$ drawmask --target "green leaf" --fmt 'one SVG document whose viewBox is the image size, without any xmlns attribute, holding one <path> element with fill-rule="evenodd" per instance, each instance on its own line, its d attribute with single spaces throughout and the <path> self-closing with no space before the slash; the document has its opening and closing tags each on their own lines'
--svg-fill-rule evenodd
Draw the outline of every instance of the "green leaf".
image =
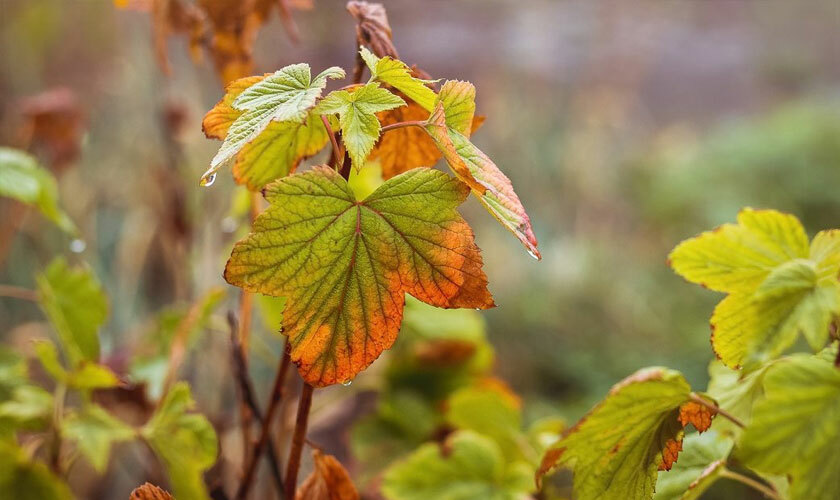
<svg viewBox="0 0 840 500">
<path fill-rule="evenodd" d="M 60 209 L 58 201 L 58 191 L 56 181 L 52 173 L 40 166 L 35 158 L 24 152 L 15 149 L 0 147 L 0 196 L 6 196 L 36 207 L 46 217 L 67 233 L 76 234 L 78 230 L 68 216 Z"/>
<path fill-rule="evenodd" d="M 528 442 L 521 430 L 522 419 L 519 401 L 512 395 L 492 386 L 480 386 L 466 387 L 455 392 L 449 399 L 447 403 L 446 419 L 449 424 L 460 429 L 471 430 L 494 440 L 508 461 L 523 460 L 528 458 L 523 452 L 523 444 Z"/>
<path fill-rule="evenodd" d="M 709 372 L 710 380 L 707 392 L 710 397 L 714 398 L 720 407 L 725 409 L 740 421 L 746 425 L 750 424 L 754 403 L 763 396 L 763 378 L 770 363 L 754 371 L 747 373 L 730 369 L 717 359 L 709 363 Z M 716 432 L 738 438 L 744 430 L 726 418 L 715 419 L 712 427 Z"/>
<path fill-rule="evenodd" d="M 352 91 L 342 90 L 332 92 L 323 99 L 313 112 L 324 115 L 338 114 L 342 135 L 342 139 L 349 153 L 353 166 L 358 170 L 362 168 L 374 145 L 379 138 L 381 126 L 376 113 L 407 105 L 404 100 L 375 83 L 369 83 Z"/>
<path fill-rule="evenodd" d="M 779 361 L 768 368 L 764 378 L 765 398 L 756 403 L 752 421 L 742 436 L 737 455 L 746 465 L 760 472 L 791 476 L 790 493 L 792 500 L 832 500 L 840 497 L 840 455 L 837 451 L 840 437 L 840 371 L 828 360 L 821 356 L 796 355 Z"/>
<path fill-rule="evenodd" d="M 75 389 L 86 390 L 115 387 L 120 384 L 118 377 L 106 366 L 86 361 L 80 362 L 75 369 L 69 372 L 62 366 L 55 345 L 48 341 L 35 341 L 34 346 L 35 352 L 44 368 L 54 379 Z"/>
<path fill-rule="evenodd" d="M 96 470 L 102 473 L 106 470 L 112 444 L 133 439 L 136 434 L 135 430 L 126 424 L 110 415 L 106 410 L 96 404 L 88 404 L 82 412 L 72 412 L 63 419 L 61 432 L 63 436 L 76 444 L 79 450 L 89 460 Z"/>
<path fill-rule="evenodd" d="M 720 472 L 725 468 L 726 460 L 734 444 L 732 441 L 712 431 L 702 434 L 695 433 L 685 437 L 679 459 L 671 471 L 659 471 L 654 500 L 697 500 L 720 476 Z"/>
<path fill-rule="evenodd" d="M 458 431 L 448 438 L 443 450 L 435 443 L 424 444 L 403 461 L 396 463 L 385 472 L 381 491 L 388 500 L 471 500 L 475 499 L 490 500 L 516 500 L 526 497 L 533 489 L 529 470 L 520 463 L 506 466 L 501 451 L 493 441 L 470 431 Z"/>
<path fill-rule="evenodd" d="M 67 485 L 49 471 L 46 466 L 28 459 L 22 450 L 16 444 L 0 442 L 0 490 L 2 497 L 15 500 L 71 500 L 73 497 Z"/>
<path fill-rule="evenodd" d="M 0 400 L 6 399 L 12 389 L 28 382 L 28 374 L 27 365 L 25 359 L 13 350 L 3 345 L 0 345 Z"/>
<path fill-rule="evenodd" d="M 628 500 L 653 498 L 658 469 L 668 470 L 677 458 L 684 432 L 679 419 L 681 406 L 689 401 L 691 390 L 683 376 L 678 372 L 663 368 L 648 368 L 637 372 L 613 387 L 607 397 L 584 417 L 547 451 L 537 474 L 538 481 L 545 474 L 559 465 L 570 467 L 574 473 L 574 489 L 579 500 L 607 498 L 619 498 Z"/>
<path fill-rule="evenodd" d="M 185 413 L 195 406 L 187 383 L 179 382 L 172 387 L 149 422 L 142 428 L 141 433 L 166 468 L 176 498 L 203 500 L 210 498 L 203 480 L 203 472 L 215 463 L 218 450 L 216 434 L 208 420 L 202 415 Z"/>
<path fill-rule="evenodd" d="M 771 210 L 754 210 L 746 208 L 738 216 L 738 224 L 728 224 L 679 244 L 670 255 L 671 264 L 675 271 L 687 279 L 712 289 L 731 293 L 715 307 L 711 322 L 713 331 L 712 344 L 717 355 L 728 366 L 754 368 L 764 361 L 777 357 L 792 345 L 801 332 L 815 351 L 824 347 L 828 339 L 830 323 L 835 315 L 840 314 L 840 231 L 821 231 L 809 244 L 803 228 L 795 217 Z"/>
<path fill-rule="evenodd" d="M 532 256 L 539 259 L 540 255 L 529 217 L 514 190 L 511 182 L 485 154 L 471 143 L 467 137 L 448 125 L 443 102 L 438 102 L 434 111 L 425 124 L 425 129 L 433 140 L 452 170 L 459 179 L 469 185 L 473 193 L 484 206 L 502 225 L 516 236 Z"/>
<path fill-rule="evenodd" d="M 426 84 L 431 83 L 411 76 L 412 70 L 403 62 L 388 56 L 379 58 L 364 47 L 360 47 L 360 53 L 371 73 L 370 82 L 377 81 L 390 85 L 399 90 L 406 96 L 428 111 L 432 111 L 437 97 L 434 91 Z"/>
<path fill-rule="evenodd" d="M 204 183 L 216 171 L 239 152 L 248 143 L 261 134 L 272 121 L 302 123 L 306 120 L 309 111 L 315 104 L 326 84 L 328 78 L 344 78 L 345 74 L 341 68 L 331 67 L 312 79 L 309 64 L 295 64 L 286 67 L 263 79 L 241 92 L 232 103 L 232 109 L 244 112 L 230 125 L 220 149 L 211 162 L 210 168 L 202 177 Z"/>
<path fill-rule="evenodd" d="M 439 171 L 420 168 L 390 179 L 362 202 L 356 200 L 346 181 L 331 168 L 317 167 L 311 171 L 283 178 L 268 186 L 264 194 L 271 205 L 255 220 L 252 233 L 235 245 L 225 271 L 225 279 L 232 284 L 257 293 L 288 297 L 283 315 L 284 331 L 291 345 L 291 357 L 309 384 L 321 386 L 350 380 L 391 346 L 399 330 L 406 292 L 434 306 L 484 308 L 493 306 L 480 256 L 469 227 L 455 210 L 467 194 L 466 186 Z"/>
<path fill-rule="evenodd" d="M 437 99 L 443 106 L 445 117 L 445 122 L 448 128 L 467 137 L 471 134 L 476 105 L 475 100 L 476 91 L 474 85 L 468 82 L 453 80 L 448 80 L 442 86 Z"/>
<path fill-rule="evenodd" d="M 80 267 L 71 268 L 63 258 L 56 258 L 49 265 L 44 273 L 37 278 L 41 306 L 57 333 L 62 346 L 74 367 L 84 360 L 96 362 L 99 357 L 98 329 L 105 321 L 107 314 L 107 301 L 101 286 L 89 269 Z"/>
<path fill-rule="evenodd" d="M 0 402 L 0 421 L 11 421 L 15 427 L 40 428 L 49 420 L 53 410 L 53 398 L 51 394 L 38 386 L 26 384 L 17 387 L 12 391 L 10 399 Z"/>
</svg>

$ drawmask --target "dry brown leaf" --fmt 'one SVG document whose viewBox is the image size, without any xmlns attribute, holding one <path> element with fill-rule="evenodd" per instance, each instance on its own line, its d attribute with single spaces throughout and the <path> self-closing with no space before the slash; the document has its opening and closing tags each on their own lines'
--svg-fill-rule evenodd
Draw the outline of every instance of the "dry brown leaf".
<svg viewBox="0 0 840 500">
<path fill-rule="evenodd" d="M 174 497 L 170 494 L 162 489 L 147 482 L 141 486 L 132 491 L 129 500 L 174 500 Z"/>
<path fill-rule="evenodd" d="M 347 11 L 357 20 L 357 40 L 359 44 L 367 46 L 378 57 L 390 56 L 398 60 L 398 53 L 392 41 L 392 33 L 384 6 L 378 3 L 369 3 L 365 1 L 350 0 L 346 5 Z"/>
<path fill-rule="evenodd" d="M 195 4 L 182 0 L 152 0 L 151 7 L 155 52 L 159 63 L 166 75 L 171 74 L 171 66 L 168 59 L 167 46 L 168 37 L 173 34 L 188 34 L 191 57 L 195 60 L 200 60 L 202 43 L 204 39 L 206 29 L 204 13 Z"/>
<path fill-rule="evenodd" d="M 53 169 L 58 170 L 77 159 L 81 151 L 81 142 L 84 131 L 84 113 L 75 93 L 68 88 L 58 88 L 21 100 L 19 104 L 20 111 L 24 118 L 24 122 L 19 133 L 21 142 L 37 149 L 43 149 Z"/>
<path fill-rule="evenodd" d="M 306 479 L 297 491 L 296 500 L 359 500 L 359 495 L 347 472 L 334 456 L 325 454 L 318 450 L 313 450 L 315 469 Z"/>
</svg>

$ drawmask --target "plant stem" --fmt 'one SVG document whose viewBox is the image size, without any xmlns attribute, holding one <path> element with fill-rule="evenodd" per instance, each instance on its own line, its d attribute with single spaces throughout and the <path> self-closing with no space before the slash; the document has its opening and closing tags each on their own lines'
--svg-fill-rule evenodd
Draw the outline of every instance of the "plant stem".
<svg viewBox="0 0 840 500">
<path fill-rule="evenodd" d="M 423 127 L 425 123 L 424 121 L 417 120 L 413 121 L 409 121 L 399 122 L 387 125 L 381 128 L 381 133 L 384 133 L 390 130 L 412 126 Z"/>
<path fill-rule="evenodd" d="M 321 115 L 321 119 L 327 132 L 331 142 L 332 146 L 332 154 L 335 164 L 335 168 L 339 168 L 341 164 L 341 158 L 342 154 L 336 138 L 335 134 L 330 125 L 329 120 L 325 115 Z"/>
<path fill-rule="evenodd" d="M 59 382 L 55 387 L 53 399 L 54 403 L 52 422 L 52 438 L 49 450 L 49 464 L 51 469 L 57 476 L 62 477 L 62 470 L 60 461 L 62 444 L 61 435 L 61 421 L 63 416 L 64 406 L 64 402 L 67 388 L 63 383 Z"/>
<path fill-rule="evenodd" d="M 732 471 L 725 467 L 720 470 L 721 477 L 728 478 L 746 485 L 764 495 L 765 497 L 776 500 L 781 500 L 781 498 L 773 488 L 749 477 Z"/>
<path fill-rule="evenodd" d="M 281 495 L 283 490 L 283 483 L 279 460 L 273 442 L 267 437 L 275 411 L 281 398 L 286 373 L 288 369 L 288 354 L 284 352 L 283 358 L 276 378 L 267 413 L 264 418 L 260 410 L 249 374 L 238 340 L 238 327 L 235 316 L 230 312 L 228 318 L 231 334 L 232 358 L 243 401 L 248 405 L 252 413 L 260 424 L 262 430 L 259 440 L 252 450 L 252 454 L 248 458 L 242 480 L 236 495 L 237 500 L 246 498 L 255 476 L 256 466 L 264 448 L 268 445 L 268 455 L 276 489 Z"/>
<path fill-rule="evenodd" d="M 314 388 L 304 381 L 298 407 L 296 422 L 287 465 L 285 481 L 285 496 L 287 500 L 291 500 L 295 498 L 298 472 L 299 472 L 301 456 L 304 443 Z"/>
<path fill-rule="evenodd" d="M 690 398 L 691 400 L 700 404 L 712 410 L 716 413 L 726 418 L 732 422 L 736 425 L 741 428 L 745 428 L 745 424 L 736 417 L 727 411 L 721 408 L 712 402 L 707 400 L 699 395 L 695 393 L 691 393 Z"/>
<path fill-rule="evenodd" d="M 345 180 L 349 180 L 349 176 L 352 168 L 352 163 L 348 152 L 345 152 L 344 160 L 339 173 Z"/>
<path fill-rule="evenodd" d="M 6 297 L 37 302 L 39 298 L 37 291 L 11 285 L 4 285 L 0 284 L 0 297 Z"/>
</svg>

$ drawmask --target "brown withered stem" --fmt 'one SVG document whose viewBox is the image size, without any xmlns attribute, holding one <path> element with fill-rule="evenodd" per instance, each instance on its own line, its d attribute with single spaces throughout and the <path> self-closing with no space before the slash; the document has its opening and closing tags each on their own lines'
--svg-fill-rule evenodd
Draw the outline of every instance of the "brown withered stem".
<svg viewBox="0 0 840 500">
<path fill-rule="evenodd" d="M 734 423 L 736 425 L 741 428 L 745 428 L 745 424 L 732 414 L 716 405 L 714 402 L 710 401 L 695 393 L 691 393 L 690 396 L 691 400 L 704 406 Z"/>
<path fill-rule="evenodd" d="M 304 381 L 299 401 L 295 427 L 290 450 L 286 471 L 284 492 L 286 499 L 290 500 L 295 498 L 298 473 L 300 468 L 300 462 L 306 434 L 314 387 Z"/>
<path fill-rule="evenodd" d="M 254 480 L 256 467 L 263 450 L 267 445 L 272 474 L 278 494 L 282 494 L 283 488 L 283 482 L 280 462 L 274 444 L 268 437 L 274 414 L 279 406 L 285 379 L 285 375 L 288 370 L 288 355 L 285 351 L 274 384 L 268 408 L 264 417 L 259 407 L 251 379 L 249 375 L 238 339 L 238 326 L 234 313 L 228 312 L 228 319 L 231 335 L 232 357 L 234 372 L 239 388 L 239 392 L 243 402 L 247 404 L 255 418 L 261 425 L 261 434 L 251 453 L 248 457 L 242 479 L 235 498 L 240 499 L 246 498 Z"/>
</svg>

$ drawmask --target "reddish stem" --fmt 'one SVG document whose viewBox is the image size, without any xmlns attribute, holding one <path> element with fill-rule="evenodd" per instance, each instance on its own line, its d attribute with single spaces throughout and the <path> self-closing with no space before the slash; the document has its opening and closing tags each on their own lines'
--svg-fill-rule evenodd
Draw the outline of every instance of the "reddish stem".
<svg viewBox="0 0 840 500">
<path fill-rule="evenodd" d="M 285 498 L 291 500 L 295 498 L 298 474 L 300 466 L 300 462 L 306 433 L 314 388 L 304 381 L 299 402 L 295 427 L 290 450 L 285 479 Z"/>
<path fill-rule="evenodd" d="M 332 146 L 332 153 L 334 160 L 336 169 L 341 163 L 341 151 L 334 132 L 331 127 L 329 120 L 326 115 L 321 115 L 321 119 L 327 132 L 331 142 Z"/>
<path fill-rule="evenodd" d="M 381 128 L 381 133 L 384 133 L 390 130 L 407 127 L 413 126 L 422 127 L 424 126 L 426 122 L 417 120 L 419 121 L 411 121 L 399 122 L 387 125 Z"/>
</svg>

